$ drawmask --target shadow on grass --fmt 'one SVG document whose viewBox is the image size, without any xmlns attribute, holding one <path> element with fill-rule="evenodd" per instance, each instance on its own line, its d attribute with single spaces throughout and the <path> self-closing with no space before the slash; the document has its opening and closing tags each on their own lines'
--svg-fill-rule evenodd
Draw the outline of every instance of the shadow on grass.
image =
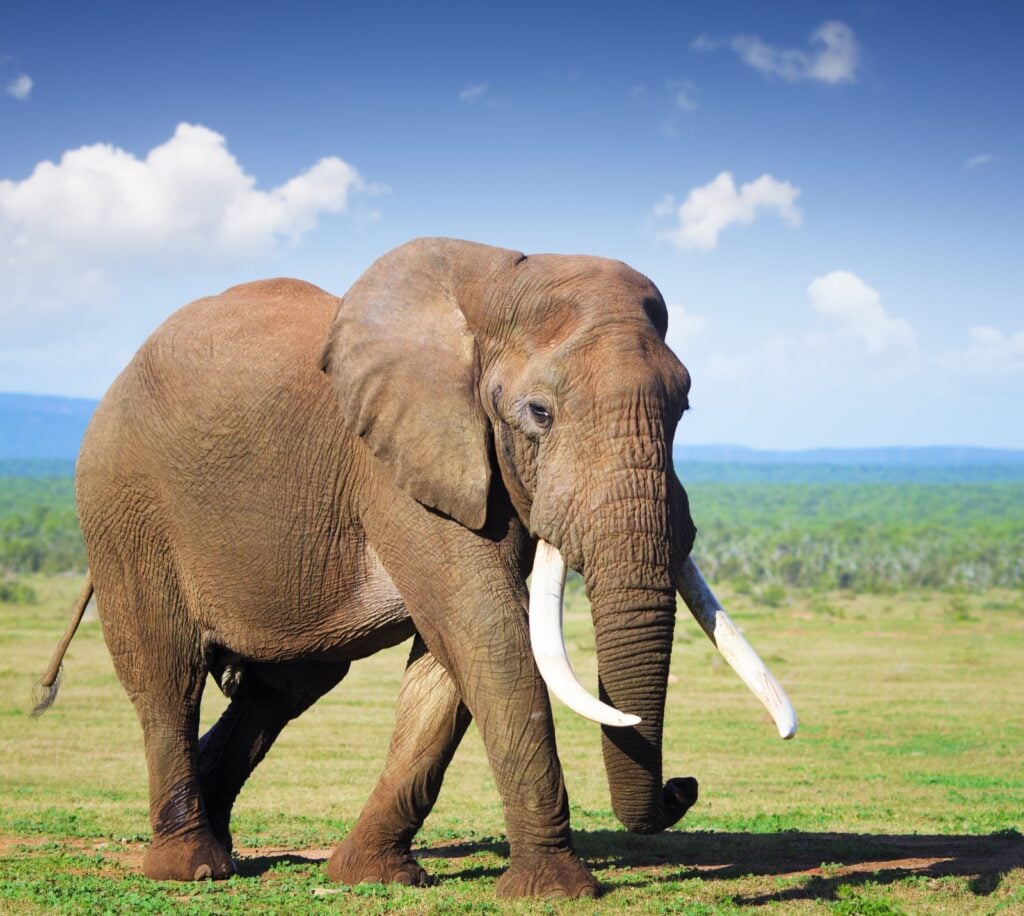
<svg viewBox="0 0 1024 916">
<path fill-rule="evenodd" d="M 457 878 L 465 880 L 484 877 L 496 878 L 504 871 L 509 849 L 507 842 L 503 838 L 485 837 L 478 841 L 455 843 L 414 849 L 414 857 L 424 860 L 424 867 L 430 872 L 429 859 L 466 860 L 478 854 L 491 854 L 503 860 L 501 865 L 489 866 L 473 861 L 463 862 L 461 867 L 445 873 L 441 881 Z M 332 849 L 318 849 L 292 852 L 268 852 L 264 854 L 247 854 L 243 849 L 236 860 L 238 875 L 248 878 L 259 877 L 282 865 L 317 868 L 326 863 Z"/>
<path fill-rule="evenodd" d="M 977 896 L 992 894 L 1008 871 L 1024 867 L 1024 836 L 1013 830 L 982 836 L 900 835 L 786 832 L 771 834 L 735 833 L 670 833 L 644 839 L 615 831 L 579 831 L 575 833 L 577 850 L 595 869 L 630 870 L 630 874 L 615 882 L 616 886 L 646 887 L 671 880 L 726 880 L 749 876 L 807 876 L 799 885 L 748 898 L 736 898 L 735 903 L 753 904 L 802 899 L 836 899 L 841 886 L 894 883 L 913 876 L 932 878 L 951 876 L 970 877 L 969 889 Z"/>
<path fill-rule="evenodd" d="M 300 852 L 290 853 L 279 853 L 248 856 L 243 853 L 235 859 L 238 875 L 247 878 L 259 877 L 281 865 L 305 866 L 311 869 L 318 867 L 326 861 L 327 855 L 315 854 L 304 855 Z"/>
<path fill-rule="evenodd" d="M 698 878 L 705 881 L 734 879 L 749 876 L 778 876 L 807 877 L 801 883 L 760 895 L 734 899 L 736 903 L 752 905 L 806 899 L 837 900 L 840 887 L 867 884 L 892 884 L 914 876 L 933 878 L 952 876 L 968 877 L 970 891 L 979 897 L 992 894 L 1008 871 L 1024 867 L 1024 836 L 1013 830 L 982 836 L 857 834 L 788 832 L 769 834 L 713 832 L 671 833 L 639 838 L 622 830 L 574 831 L 575 848 L 596 872 L 614 872 L 614 887 L 649 888 L 665 882 Z M 437 844 L 413 851 L 430 871 L 429 859 L 466 860 L 439 880 L 497 877 L 503 870 L 509 847 L 503 838 L 486 837 L 474 842 Z M 325 854 L 311 851 L 244 858 L 238 862 L 240 874 L 254 878 L 281 864 L 317 867 L 325 861 Z M 483 853 L 501 858 L 501 865 L 485 864 L 470 858 Z"/>
</svg>

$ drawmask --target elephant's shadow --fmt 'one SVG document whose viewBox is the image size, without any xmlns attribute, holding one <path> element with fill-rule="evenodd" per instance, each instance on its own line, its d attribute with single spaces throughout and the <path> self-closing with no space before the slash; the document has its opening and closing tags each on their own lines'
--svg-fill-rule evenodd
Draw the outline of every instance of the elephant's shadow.
<svg viewBox="0 0 1024 916">
<path fill-rule="evenodd" d="M 732 879 L 747 876 L 807 875 L 809 879 L 794 886 L 755 896 L 735 898 L 737 904 L 754 905 L 804 899 L 835 900 L 841 887 L 868 883 L 891 884 L 913 875 L 932 877 L 958 875 L 971 877 L 970 888 L 975 895 L 985 896 L 993 892 L 1007 871 L 1024 866 L 1024 837 L 1013 830 L 980 836 L 907 835 L 787 832 L 772 834 L 709 832 L 665 834 L 640 840 L 616 831 L 576 832 L 578 851 L 597 870 L 627 871 L 629 875 L 617 875 L 616 886 L 648 887 L 668 881 Z"/>
<path fill-rule="evenodd" d="M 890 884 L 914 875 L 927 877 L 968 876 L 970 890 L 979 897 L 991 894 L 1009 870 L 1024 867 L 1024 836 L 1013 830 L 986 835 L 906 835 L 788 832 L 773 834 L 709 832 L 669 833 L 642 839 L 620 830 L 575 831 L 576 849 L 601 880 L 602 873 L 615 875 L 614 886 L 651 887 L 668 881 L 733 879 L 745 876 L 808 875 L 806 882 L 762 895 L 736 899 L 736 903 L 753 905 L 802 899 L 837 900 L 840 887 L 867 883 Z M 429 869 L 429 859 L 462 860 L 440 880 L 466 880 L 500 875 L 502 868 L 473 859 L 480 853 L 504 858 L 509 852 L 505 840 L 489 837 L 473 842 L 422 847 L 414 851 Z M 324 861 L 323 853 L 304 855 L 300 853 L 249 858 L 240 862 L 240 874 L 256 877 L 282 863 L 316 865 Z"/>
</svg>

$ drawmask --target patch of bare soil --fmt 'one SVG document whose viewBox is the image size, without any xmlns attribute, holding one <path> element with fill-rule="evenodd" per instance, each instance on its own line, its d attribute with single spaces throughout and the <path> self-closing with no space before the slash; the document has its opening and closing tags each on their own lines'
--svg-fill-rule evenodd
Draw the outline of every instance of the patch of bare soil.
<svg viewBox="0 0 1024 916">
<path fill-rule="evenodd" d="M 77 838 L 34 836 L 29 838 L 4 835 L 0 835 L 0 860 L 15 855 L 31 855 L 33 851 L 56 842 L 83 854 L 101 853 L 105 862 L 109 862 L 109 867 L 98 865 L 86 867 L 74 866 L 66 868 L 67 873 L 80 875 L 89 874 L 107 877 L 116 877 L 122 875 L 125 869 L 141 871 L 143 858 L 148 844 L 136 842 L 124 842 Z M 117 868 L 113 867 L 116 860 Z"/>
<path fill-rule="evenodd" d="M 148 844 L 137 842 L 123 842 L 75 837 L 75 838 L 42 836 L 23 837 L 0 834 L 0 857 L 4 857 L 16 852 L 30 852 L 35 849 L 55 843 L 83 852 L 93 853 L 98 852 L 108 852 L 125 857 L 125 861 L 137 860 L 140 865 Z"/>
<path fill-rule="evenodd" d="M 311 869 L 326 861 L 329 858 L 332 848 L 295 849 L 291 847 L 279 846 L 238 847 L 234 851 L 234 857 L 239 875 L 246 877 L 260 877 L 267 878 L 272 876 L 272 869 L 277 865 L 286 863 L 292 865 L 307 866 Z"/>
</svg>

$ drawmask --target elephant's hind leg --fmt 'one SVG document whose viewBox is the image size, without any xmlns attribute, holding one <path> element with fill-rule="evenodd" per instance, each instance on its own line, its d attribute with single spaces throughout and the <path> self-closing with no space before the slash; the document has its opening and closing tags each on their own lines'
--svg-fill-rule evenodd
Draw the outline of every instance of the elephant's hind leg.
<svg viewBox="0 0 1024 916">
<path fill-rule="evenodd" d="M 228 707 L 199 742 L 199 769 L 202 793 L 212 830 L 220 843 L 229 851 L 233 848 L 229 824 L 233 804 L 245 781 L 266 754 L 284 726 L 303 712 L 344 677 L 350 667 L 348 662 L 321 663 L 306 662 L 273 664 L 246 663 L 238 688 Z"/>
<path fill-rule="evenodd" d="M 436 801 L 446 769 L 471 720 L 449 675 L 426 649 L 417 634 L 404 676 L 396 716 L 396 724 L 384 770 L 355 827 L 334 851 L 326 868 L 330 879 L 350 884 L 367 882 L 396 883 L 423 886 L 429 884 L 429 876 L 411 855 L 411 841 Z"/>
<path fill-rule="evenodd" d="M 117 589 L 99 592 L 105 636 L 118 674 L 137 711 L 143 729 L 149 780 L 150 809 L 153 837 L 142 866 L 147 877 L 164 880 L 193 880 L 228 877 L 236 871 L 228 850 L 213 836 L 200 792 L 196 769 L 199 707 L 207 671 L 198 626 L 192 622 L 171 575 L 163 582 L 140 585 L 129 598 Z"/>
</svg>

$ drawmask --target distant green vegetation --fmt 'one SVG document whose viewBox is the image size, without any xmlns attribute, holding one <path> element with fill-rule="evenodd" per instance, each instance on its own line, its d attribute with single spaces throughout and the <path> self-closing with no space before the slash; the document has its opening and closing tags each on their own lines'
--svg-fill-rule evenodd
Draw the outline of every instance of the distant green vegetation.
<svg viewBox="0 0 1024 916">
<path fill-rule="evenodd" d="M 715 582 L 728 582 L 769 606 L 783 603 L 790 589 L 890 592 L 908 588 L 960 590 L 992 587 L 1024 590 L 1024 478 L 980 482 L 937 480 L 971 468 L 922 468 L 925 482 L 865 481 L 863 467 L 832 467 L 826 476 L 820 466 L 751 466 L 723 464 L 683 468 L 698 536 L 695 552 L 707 576 Z M 0 466 L 0 577 L 33 572 L 84 571 L 87 562 L 75 513 L 73 478 L 66 473 L 49 476 L 4 476 Z M 21 470 L 31 474 L 37 467 L 28 461 Z M 0 601 L 14 600 L 2 591 Z"/>
<path fill-rule="evenodd" d="M 38 600 L 38 595 L 32 587 L 22 582 L 16 580 L 10 581 L 0 579 L 0 603 L 25 605 L 36 604 Z"/>
<path fill-rule="evenodd" d="M 1024 482 L 939 484 L 701 483 L 688 486 L 692 513 L 699 530 L 695 551 L 706 575 L 714 581 L 730 581 L 742 589 L 749 588 L 769 604 L 777 602 L 789 587 L 885 592 L 908 588 L 1024 588 Z"/>
<path fill-rule="evenodd" d="M 675 469 L 686 485 L 702 483 L 811 484 L 946 484 L 1011 482 L 1024 483 L 1024 461 L 965 464 L 909 464 L 891 463 L 881 464 L 782 462 L 776 463 L 687 461 L 679 455 L 675 457 Z"/>
<path fill-rule="evenodd" d="M 75 466 L 74 460 L 59 458 L 5 458 L 0 460 L 0 491 L 5 487 L 5 481 L 1 478 L 16 477 L 73 477 Z"/>
<path fill-rule="evenodd" d="M 33 572 L 56 573 L 70 570 L 84 571 L 86 564 L 85 552 L 75 510 L 73 477 L 64 475 L 48 477 L 0 477 L 0 575 Z M 0 601 L 16 600 L 5 596 L 6 592 L 0 589 Z M 8 590 L 14 587 L 12 583 L 6 583 Z"/>
</svg>

